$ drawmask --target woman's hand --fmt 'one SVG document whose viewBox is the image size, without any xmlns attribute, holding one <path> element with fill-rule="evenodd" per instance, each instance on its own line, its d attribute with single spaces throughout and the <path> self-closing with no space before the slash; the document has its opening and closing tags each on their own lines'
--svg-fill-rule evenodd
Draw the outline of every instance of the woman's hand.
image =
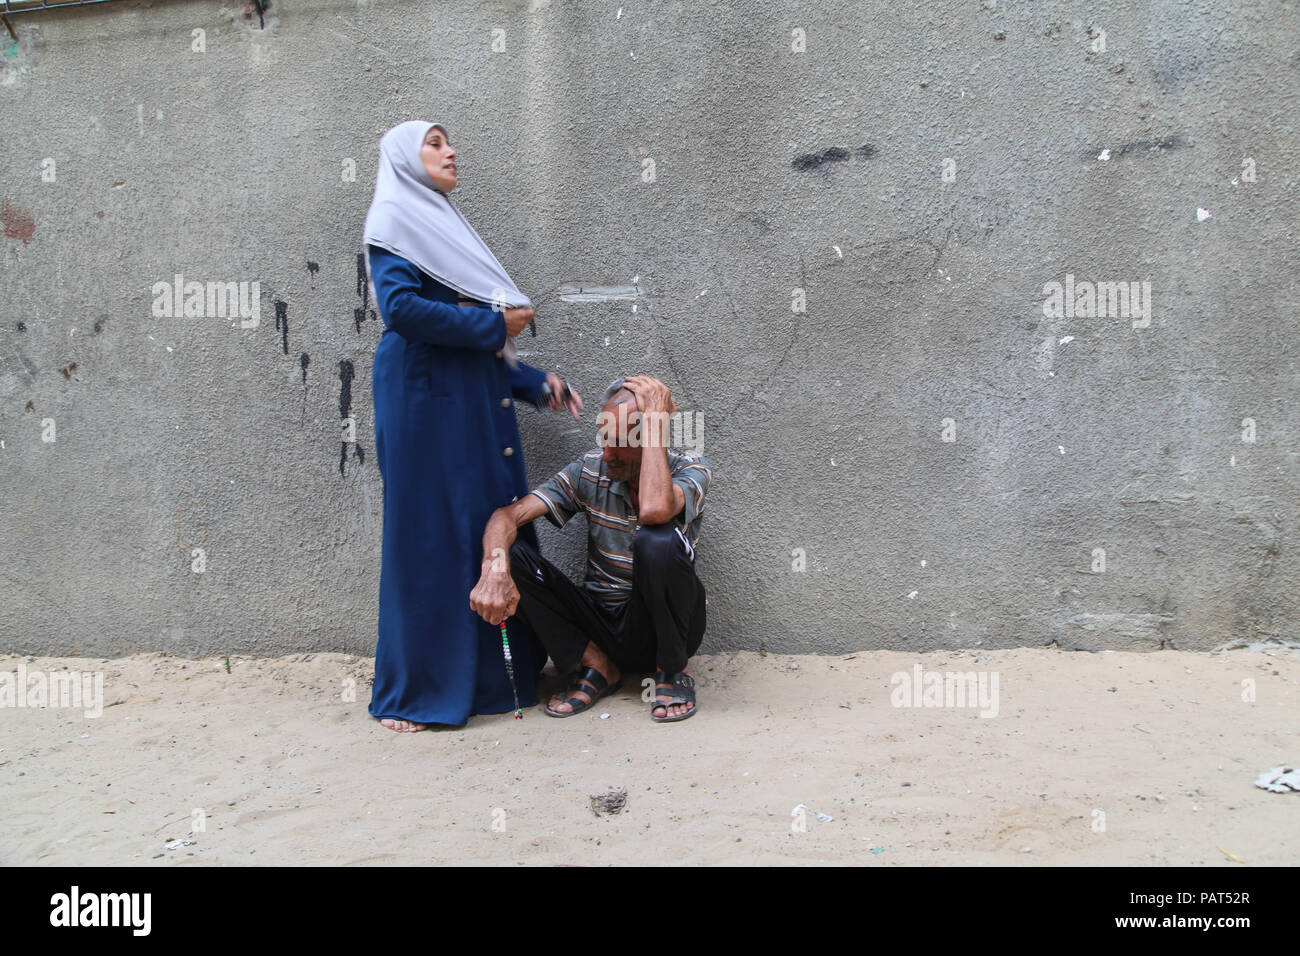
<svg viewBox="0 0 1300 956">
<path fill-rule="evenodd" d="M 508 337 L 513 337 L 519 334 L 533 319 L 536 311 L 531 307 L 512 307 L 501 310 L 505 319 Z"/>
<path fill-rule="evenodd" d="M 565 399 L 565 392 L 566 384 L 562 378 L 552 372 L 547 372 L 546 382 L 549 387 L 549 400 L 546 407 L 551 410 L 557 410 L 563 407 L 567 407 L 573 416 L 575 420 L 579 420 L 579 414 L 583 407 L 582 399 L 575 388 L 568 386 L 569 398 Z"/>
</svg>

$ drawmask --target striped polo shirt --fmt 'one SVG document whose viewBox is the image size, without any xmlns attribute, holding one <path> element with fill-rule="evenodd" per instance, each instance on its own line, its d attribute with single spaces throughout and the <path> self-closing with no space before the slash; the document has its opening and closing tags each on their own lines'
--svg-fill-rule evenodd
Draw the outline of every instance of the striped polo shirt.
<svg viewBox="0 0 1300 956">
<path fill-rule="evenodd" d="M 640 523 L 627 491 L 626 482 L 612 480 L 606 474 L 601 449 L 592 449 L 531 492 L 547 505 L 547 519 L 557 527 L 562 527 L 579 512 L 585 513 L 588 521 L 588 547 L 584 586 L 594 598 L 609 606 L 621 604 L 630 598 L 632 586 L 632 542 Z M 700 455 L 666 449 L 671 481 L 683 489 L 685 501 L 683 511 L 673 520 L 692 559 L 702 523 L 704 501 L 711 477 L 711 465 Z"/>
</svg>

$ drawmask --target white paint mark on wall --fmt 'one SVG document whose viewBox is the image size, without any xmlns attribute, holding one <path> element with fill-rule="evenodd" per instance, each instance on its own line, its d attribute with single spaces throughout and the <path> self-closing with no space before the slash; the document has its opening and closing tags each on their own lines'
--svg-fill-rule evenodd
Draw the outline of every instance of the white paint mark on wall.
<svg viewBox="0 0 1300 956">
<path fill-rule="evenodd" d="M 1212 217 L 1211 213 L 1203 208 L 1198 207 L 1196 215 L 1198 221 L 1202 222 Z"/>
<path fill-rule="evenodd" d="M 1050 337 L 1041 342 L 1036 360 L 1037 372 L 1040 379 L 1051 377 L 1054 363 L 1054 342 Z"/>
<path fill-rule="evenodd" d="M 601 302 L 634 300 L 642 294 L 639 285 L 635 284 L 627 285 L 604 285 L 562 284 L 559 289 L 561 301 L 570 302 Z"/>
<path fill-rule="evenodd" d="M 1100 161 L 1108 161 L 1110 157 L 1110 149 L 1103 149 L 1097 158 Z"/>
</svg>

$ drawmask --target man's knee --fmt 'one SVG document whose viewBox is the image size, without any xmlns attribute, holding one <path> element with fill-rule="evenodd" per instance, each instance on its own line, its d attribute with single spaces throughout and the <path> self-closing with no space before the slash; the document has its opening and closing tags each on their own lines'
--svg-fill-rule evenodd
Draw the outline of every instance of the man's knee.
<svg viewBox="0 0 1300 956">
<path fill-rule="evenodd" d="M 532 545 L 520 539 L 516 539 L 510 550 L 510 569 L 512 577 L 518 580 L 521 574 L 531 578 L 541 576 L 537 573 L 541 570 L 540 555 Z"/>
<path fill-rule="evenodd" d="M 661 567 L 673 561 L 684 551 L 674 524 L 670 522 L 656 525 L 642 525 L 638 530 L 632 544 L 634 569 L 643 571 L 650 568 Z"/>
</svg>

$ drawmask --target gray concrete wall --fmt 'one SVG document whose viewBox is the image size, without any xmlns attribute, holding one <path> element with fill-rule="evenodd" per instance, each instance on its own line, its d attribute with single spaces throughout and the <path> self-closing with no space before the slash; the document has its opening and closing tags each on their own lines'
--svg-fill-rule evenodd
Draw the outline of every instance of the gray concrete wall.
<svg viewBox="0 0 1300 956">
<path fill-rule="evenodd" d="M 715 467 L 699 562 L 712 601 L 705 651 L 1033 646 L 1210 648 L 1229 640 L 1297 637 L 1297 138 L 1300 18 L 1293 3 L 1079 2 L 552 3 L 275 0 L 264 27 L 213 1 L 120 2 L 16 17 L 0 61 L 0 127 L 5 231 L 0 306 L 1 650 L 109 655 L 150 648 L 190 655 L 374 649 L 383 493 L 374 458 L 370 366 L 382 326 L 358 297 L 356 260 L 382 132 L 406 118 L 444 121 L 462 153 L 456 201 L 540 308 L 526 360 L 569 376 L 591 400 L 616 373 L 657 374 L 705 421 L 703 451 Z M 260 282 L 261 323 L 252 330 L 222 318 L 155 318 L 151 286 L 178 273 L 193 281 Z M 1151 283 L 1149 323 L 1121 315 L 1044 315 L 1045 285 L 1075 281 Z M 582 425 L 522 408 L 529 478 L 536 484 L 595 442 L 595 401 Z M 585 525 L 542 530 L 544 548 L 577 573 Z M 563 285 L 639 285 L 637 302 L 565 302 Z M 356 445 L 341 444 L 340 420 L 355 417 Z"/>
</svg>

